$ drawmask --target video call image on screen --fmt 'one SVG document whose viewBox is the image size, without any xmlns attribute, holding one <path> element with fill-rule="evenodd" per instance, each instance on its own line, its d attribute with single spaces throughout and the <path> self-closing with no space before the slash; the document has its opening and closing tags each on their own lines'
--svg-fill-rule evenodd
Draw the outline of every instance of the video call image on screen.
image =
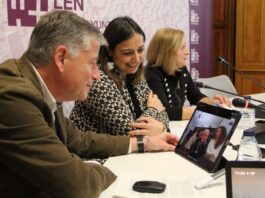
<svg viewBox="0 0 265 198">
<path fill-rule="evenodd" d="M 251 198 L 264 198 L 264 186 L 265 172 L 265 168 L 242 168 L 236 167 L 238 168 L 231 168 L 231 173 L 232 193 L 232 197 L 239 198 L 246 198 L 244 197 Z"/>
<path fill-rule="evenodd" d="M 184 145 L 187 150 L 189 154 L 192 158 L 197 159 L 202 157 L 207 159 L 212 162 L 216 162 L 215 161 L 233 126 L 235 119 L 233 118 L 230 119 L 221 117 L 197 110 L 196 111 L 183 134 L 183 138 L 181 140 L 180 144 Z"/>
</svg>

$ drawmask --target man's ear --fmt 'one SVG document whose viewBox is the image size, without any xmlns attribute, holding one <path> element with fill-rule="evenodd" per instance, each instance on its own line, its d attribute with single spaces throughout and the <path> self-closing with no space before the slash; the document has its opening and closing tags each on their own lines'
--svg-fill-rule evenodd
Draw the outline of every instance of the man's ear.
<svg viewBox="0 0 265 198">
<path fill-rule="evenodd" d="M 55 49 L 54 54 L 54 61 L 57 68 L 61 73 L 64 70 L 66 54 L 67 54 L 67 48 L 65 46 L 61 45 L 60 45 Z"/>
</svg>

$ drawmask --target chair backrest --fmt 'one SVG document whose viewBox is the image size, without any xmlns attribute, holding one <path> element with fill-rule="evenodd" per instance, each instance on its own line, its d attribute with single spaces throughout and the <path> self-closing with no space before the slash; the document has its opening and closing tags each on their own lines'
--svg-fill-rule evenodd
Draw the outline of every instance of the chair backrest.
<svg viewBox="0 0 265 198">
<path fill-rule="evenodd" d="M 200 78 L 196 81 L 204 83 L 205 85 L 209 85 L 211 87 L 229 92 L 234 93 L 232 94 L 237 94 L 237 92 L 233 84 L 227 75 L 221 75 L 217 76 L 208 78 Z M 206 88 L 200 88 L 200 91 L 204 94 L 210 98 L 213 98 L 214 95 L 222 95 L 228 97 L 235 97 L 234 95 L 222 92 L 217 90 Z"/>
</svg>

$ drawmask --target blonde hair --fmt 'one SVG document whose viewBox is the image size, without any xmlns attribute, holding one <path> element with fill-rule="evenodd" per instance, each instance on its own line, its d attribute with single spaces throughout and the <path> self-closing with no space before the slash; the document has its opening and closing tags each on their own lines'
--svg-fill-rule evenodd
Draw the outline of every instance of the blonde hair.
<svg viewBox="0 0 265 198">
<path fill-rule="evenodd" d="M 177 62 L 177 58 L 176 54 L 179 49 L 184 36 L 184 32 L 181 30 L 179 30 L 171 28 L 162 28 L 157 31 L 153 36 L 148 47 L 147 52 L 147 64 L 151 66 L 152 67 L 162 67 L 162 70 L 168 73 L 172 70 L 172 66 L 176 70 L 178 70 L 176 63 Z"/>
</svg>

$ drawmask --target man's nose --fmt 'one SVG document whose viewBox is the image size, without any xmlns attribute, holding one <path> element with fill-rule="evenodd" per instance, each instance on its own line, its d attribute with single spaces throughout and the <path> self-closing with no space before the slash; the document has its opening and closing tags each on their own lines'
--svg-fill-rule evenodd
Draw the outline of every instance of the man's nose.
<svg viewBox="0 0 265 198">
<path fill-rule="evenodd" d="M 99 68 L 97 66 L 92 73 L 92 76 L 93 80 L 98 81 L 100 78 Z"/>
</svg>

